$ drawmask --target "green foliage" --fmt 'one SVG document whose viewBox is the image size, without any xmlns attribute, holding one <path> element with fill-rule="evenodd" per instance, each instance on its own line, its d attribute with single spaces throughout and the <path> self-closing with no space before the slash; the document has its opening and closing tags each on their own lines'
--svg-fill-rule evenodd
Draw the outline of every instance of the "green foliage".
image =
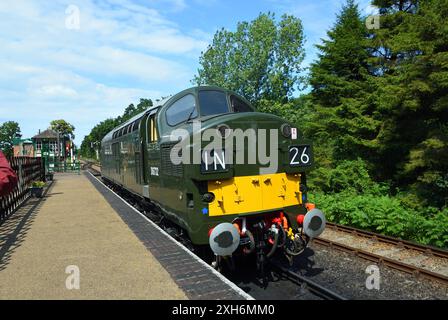
<svg viewBox="0 0 448 320">
<path fill-rule="evenodd" d="M 81 149 L 81 155 L 86 158 L 96 159 L 96 153 L 95 149 L 100 147 L 100 143 L 106 134 L 121 123 L 118 119 L 111 119 L 111 118 L 103 121 L 96 125 L 87 136 L 85 136 L 81 144 L 80 151 Z"/>
<path fill-rule="evenodd" d="M 303 95 L 300 97 L 291 99 L 287 102 L 280 102 L 272 100 L 262 99 L 258 102 L 257 106 L 257 110 L 261 112 L 269 113 L 274 114 L 291 122 L 297 125 L 300 131 L 304 134 L 306 134 L 308 126 L 306 125 L 312 120 L 312 110 L 308 100 L 308 96 Z"/>
<path fill-rule="evenodd" d="M 232 32 L 222 29 L 215 33 L 212 44 L 201 54 L 199 70 L 193 81 L 198 85 L 204 84 L 221 86 L 241 94 L 255 104 L 261 99 L 286 102 L 296 88 L 304 83 L 304 79 L 299 75 L 302 70 L 301 64 L 304 58 L 303 44 L 304 40 L 302 25 L 300 19 L 290 15 L 283 15 L 280 21 L 276 22 L 274 13 L 262 13 L 254 21 L 238 23 L 236 31 Z"/>
<path fill-rule="evenodd" d="M 318 193 L 310 196 L 311 200 L 319 204 L 319 206 L 325 213 L 328 220 L 334 222 L 377 232 L 387 235 L 400 238 L 440 247 L 448 248 L 448 210 L 440 211 L 437 208 L 421 209 L 417 211 L 407 208 L 396 198 L 387 195 L 369 194 L 357 194 L 350 191 L 344 191 L 340 193 L 330 194 L 322 194 Z M 438 212 L 435 214 L 428 214 L 435 211 Z"/>
<path fill-rule="evenodd" d="M 318 168 L 312 175 L 316 180 L 315 185 L 327 192 L 333 192 L 330 172 L 335 172 L 335 168 L 345 160 L 362 159 L 372 179 L 391 183 L 391 192 L 410 208 L 423 208 L 432 206 L 443 209 L 448 203 L 448 57 L 448 0 L 404 1 L 375 0 L 371 3 L 380 9 L 380 29 L 367 30 L 356 6 L 352 0 L 348 0 L 328 34 L 328 39 L 317 46 L 320 52 L 318 60 L 312 64 L 310 72 L 312 119 L 307 129 L 308 135 L 313 137 Z"/>
<path fill-rule="evenodd" d="M 404 1 L 392 1 L 376 0 L 372 3 L 380 8 L 381 16 L 381 28 L 373 33 L 369 44 L 375 53 L 372 58 L 378 76 L 374 78 L 376 84 L 375 103 L 383 119 L 382 125 L 377 137 L 379 148 L 377 161 L 375 167 L 379 179 L 392 178 L 397 187 L 405 188 L 420 199 L 423 206 L 433 205 L 440 208 L 447 205 L 448 197 L 448 131 L 447 127 L 448 115 L 448 27 L 446 22 L 448 17 L 448 0 Z"/>
<path fill-rule="evenodd" d="M 13 155 L 13 140 L 15 139 L 16 135 L 20 134 L 21 131 L 18 123 L 13 121 L 7 121 L 0 125 L 0 148 L 7 157 L 9 157 Z"/>
<path fill-rule="evenodd" d="M 75 137 L 74 133 L 75 127 L 66 121 L 62 119 L 58 120 L 54 120 L 50 122 L 50 127 L 51 129 L 56 131 L 57 133 L 58 131 L 61 136 L 61 137 L 74 139 Z"/>
<path fill-rule="evenodd" d="M 378 183 L 372 180 L 365 162 L 361 159 L 341 161 L 336 167 L 332 168 L 321 167 L 310 174 L 310 201 L 315 202 L 325 213 L 328 220 L 334 222 L 388 235 L 440 247 L 448 247 L 448 209 L 441 210 L 435 207 L 422 207 L 417 198 L 409 193 L 400 193 L 396 196 L 391 196 L 388 185 L 384 183 Z"/>
<path fill-rule="evenodd" d="M 81 145 L 81 155 L 86 158 L 92 159 L 96 159 L 96 149 L 100 147 L 100 143 L 106 134 L 121 124 L 127 121 L 133 117 L 145 111 L 145 110 L 153 105 L 152 99 L 140 99 L 140 103 L 135 106 L 131 104 L 125 109 L 123 115 L 119 116 L 115 119 L 111 118 L 102 121 L 93 128 L 89 134 L 90 135 L 85 136 Z"/>
<path fill-rule="evenodd" d="M 43 188 L 45 186 L 45 182 L 41 181 L 33 181 L 32 183 L 32 187 L 35 188 Z"/>
<path fill-rule="evenodd" d="M 344 191 L 350 192 L 354 194 L 362 194 L 366 193 L 374 195 L 379 195 L 386 194 L 390 191 L 387 185 L 374 182 L 371 178 L 365 162 L 358 158 L 357 160 L 346 160 L 339 162 L 335 168 L 329 168 L 322 166 L 312 172 L 310 178 L 310 186 L 312 190 L 314 190 L 326 193 L 336 193 Z"/>
</svg>

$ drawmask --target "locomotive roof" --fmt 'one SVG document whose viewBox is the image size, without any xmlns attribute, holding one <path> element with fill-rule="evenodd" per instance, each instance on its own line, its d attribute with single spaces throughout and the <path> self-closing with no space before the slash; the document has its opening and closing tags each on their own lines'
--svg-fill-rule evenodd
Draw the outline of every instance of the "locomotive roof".
<svg viewBox="0 0 448 320">
<path fill-rule="evenodd" d="M 220 90 L 229 93 L 237 94 L 230 90 L 215 86 L 195 86 L 184 90 L 177 93 L 155 102 L 152 106 L 148 108 L 144 111 L 136 115 L 127 121 L 123 123 L 116 127 L 107 134 L 103 139 L 103 141 L 112 139 L 113 133 L 117 131 L 139 119 L 145 115 L 146 113 L 158 108 L 162 107 L 168 103 L 172 99 L 185 94 L 189 92 L 193 93 L 199 90 L 208 89 Z M 240 97 L 244 100 L 250 104 L 244 97 Z"/>
</svg>

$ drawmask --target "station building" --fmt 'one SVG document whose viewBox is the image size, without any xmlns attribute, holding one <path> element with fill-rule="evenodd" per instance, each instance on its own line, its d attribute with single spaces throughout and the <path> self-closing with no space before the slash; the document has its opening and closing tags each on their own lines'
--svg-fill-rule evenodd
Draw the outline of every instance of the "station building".
<svg viewBox="0 0 448 320">
<path fill-rule="evenodd" d="M 38 134 L 29 139 L 23 139 L 19 134 L 14 140 L 14 157 L 40 157 L 45 159 L 45 164 L 49 172 L 61 170 L 61 166 L 65 168 L 67 164 L 75 161 L 74 150 L 74 145 L 70 138 L 62 136 L 52 129 L 48 129 L 43 131 L 39 130 Z"/>
</svg>

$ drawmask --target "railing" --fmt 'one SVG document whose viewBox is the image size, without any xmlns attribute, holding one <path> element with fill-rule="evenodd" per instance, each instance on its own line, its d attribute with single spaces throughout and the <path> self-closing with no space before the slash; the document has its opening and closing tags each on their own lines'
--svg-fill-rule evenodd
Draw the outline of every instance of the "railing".
<svg viewBox="0 0 448 320">
<path fill-rule="evenodd" d="M 64 162 L 60 161 L 62 162 L 55 162 L 50 170 L 54 172 L 76 172 L 80 175 L 81 165 L 79 161 L 69 162 L 71 161 Z"/>
<path fill-rule="evenodd" d="M 41 158 L 19 157 L 13 157 L 8 160 L 12 168 L 16 172 L 18 179 L 18 184 L 13 191 L 6 196 L 0 198 L 0 224 L 19 206 L 30 196 L 29 188 L 32 184 L 32 182 L 38 180 L 45 181 L 45 170 Z"/>
</svg>

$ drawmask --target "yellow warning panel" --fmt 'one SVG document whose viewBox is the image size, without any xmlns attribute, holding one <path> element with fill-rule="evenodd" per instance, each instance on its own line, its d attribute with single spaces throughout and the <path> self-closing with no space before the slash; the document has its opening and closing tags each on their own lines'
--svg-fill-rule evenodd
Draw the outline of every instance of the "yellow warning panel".
<svg viewBox="0 0 448 320">
<path fill-rule="evenodd" d="M 301 203 L 302 196 L 299 188 L 300 180 L 300 174 L 294 174 L 279 173 L 273 174 L 254 176 L 242 176 L 224 180 L 212 181 L 208 181 L 208 191 L 215 193 L 215 200 L 209 204 L 209 216 L 215 216 L 233 214 L 241 214 L 276 209 L 281 209 L 287 206 L 297 205 Z"/>
</svg>

